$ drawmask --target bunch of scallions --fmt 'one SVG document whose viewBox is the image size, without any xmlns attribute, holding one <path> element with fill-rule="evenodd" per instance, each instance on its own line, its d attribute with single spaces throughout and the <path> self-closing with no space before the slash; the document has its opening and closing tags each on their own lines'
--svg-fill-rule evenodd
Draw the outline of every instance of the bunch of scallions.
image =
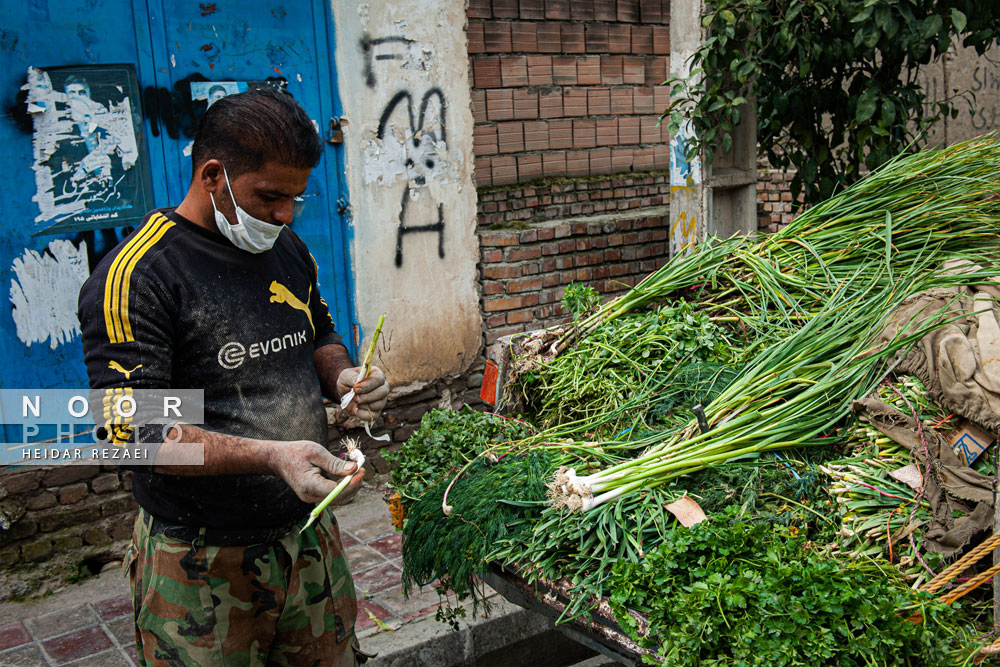
<svg viewBox="0 0 1000 667">
<path fill-rule="evenodd" d="M 756 332 L 783 331 L 779 337 L 762 335 L 760 348 L 748 359 L 736 378 L 704 408 L 709 428 L 702 431 L 694 419 L 684 429 L 652 430 L 630 443 L 642 454 L 592 472 L 586 461 L 606 460 L 605 456 L 587 457 L 587 452 L 604 452 L 620 443 L 567 438 L 565 427 L 533 436 L 520 444 L 576 452 L 579 469 L 561 467 L 549 485 L 553 506 L 587 511 L 630 493 L 655 488 L 681 476 L 728 461 L 776 450 L 830 443 L 829 435 L 850 412 L 850 402 L 869 394 L 890 371 L 893 355 L 905 350 L 928 331 L 947 322 L 941 315 L 913 324 L 889 344 L 875 345 L 876 338 L 905 298 L 929 289 L 981 283 L 998 273 L 993 261 L 1000 239 L 1000 140 L 991 135 L 949 147 L 900 156 L 829 200 L 810 209 L 781 231 L 767 236 L 712 239 L 668 263 L 622 297 L 602 307 L 556 344 L 563 349 L 609 320 L 651 305 L 685 297 L 714 314 L 737 318 L 739 325 Z M 973 273 L 949 275 L 939 270 L 944 262 L 958 258 L 988 267 Z"/>
</svg>

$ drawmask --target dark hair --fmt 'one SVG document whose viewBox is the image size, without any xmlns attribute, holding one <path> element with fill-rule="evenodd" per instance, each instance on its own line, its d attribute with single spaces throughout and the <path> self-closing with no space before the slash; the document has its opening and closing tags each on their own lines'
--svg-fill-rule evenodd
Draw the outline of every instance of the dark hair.
<svg viewBox="0 0 1000 667">
<path fill-rule="evenodd" d="M 87 91 L 88 97 L 90 93 L 90 85 L 84 77 L 73 74 L 66 77 L 63 83 L 63 91 L 70 85 L 80 85 Z"/>
<path fill-rule="evenodd" d="M 224 93 L 228 92 L 227 91 L 225 87 L 220 85 L 214 85 L 209 89 L 208 94 L 210 97 L 216 90 L 221 91 Z"/>
<path fill-rule="evenodd" d="M 268 86 L 224 97 L 210 106 L 200 120 L 192 148 L 192 161 L 195 168 L 210 159 L 218 159 L 224 164 L 230 177 L 258 170 L 268 162 L 303 169 L 316 167 L 322 155 L 322 146 L 312 121 L 301 106 L 287 93 Z"/>
</svg>

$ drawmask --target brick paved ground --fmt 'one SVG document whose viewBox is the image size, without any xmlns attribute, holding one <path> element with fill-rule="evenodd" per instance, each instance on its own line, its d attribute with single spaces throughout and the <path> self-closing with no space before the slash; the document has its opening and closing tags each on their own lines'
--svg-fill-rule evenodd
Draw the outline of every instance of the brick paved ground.
<svg viewBox="0 0 1000 667">
<path fill-rule="evenodd" d="M 32 613 L 32 605 L 26 604 L 19 620 L 0 626 L 0 665 L 12 667 L 46 667 L 68 665 L 92 665 L 104 667 L 130 666 L 136 664 L 132 610 L 127 591 L 127 583 L 123 578 L 119 594 L 37 615 Z M 393 528 L 379 488 L 366 486 L 355 501 L 337 512 L 359 599 L 359 615 L 356 628 L 367 649 L 378 651 L 376 634 L 384 629 L 379 622 L 393 629 L 435 613 L 439 602 L 438 596 L 429 588 L 407 599 L 403 596 L 401 582 L 400 536 Z M 50 600 L 45 607 L 53 608 Z"/>
<path fill-rule="evenodd" d="M 362 496 L 347 509 L 337 513 L 359 601 L 359 614 L 356 627 L 359 636 L 363 639 L 382 630 L 379 622 L 394 629 L 404 624 L 435 614 L 440 602 L 438 596 L 430 586 L 414 593 L 407 599 L 403 596 L 401 580 L 401 535 L 393 527 L 385 504 L 380 497 L 381 489 L 373 487 L 370 492 Z M 364 643 L 367 650 L 373 640 Z"/>
</svg>

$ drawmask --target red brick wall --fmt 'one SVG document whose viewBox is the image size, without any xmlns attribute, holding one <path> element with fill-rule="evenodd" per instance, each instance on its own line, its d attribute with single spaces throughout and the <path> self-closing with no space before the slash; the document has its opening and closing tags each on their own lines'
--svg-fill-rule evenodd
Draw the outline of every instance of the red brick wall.
<svg viewBox="0 0 1000 667">
<path fill-rule="evenodd" d="M 504 334 L 552 325 L 565 318 L 560 299 L 567 283 L 584 282 L 608 295 L 625 290 L 667 260 L 669 138 L 657 119 L 668 104 L 668 88 L 659 85 L 669 76 L 669 0 L 469 0 L 468 36 L 474 119 L 475 177 L 478 191 L 483 301 L 487 345 Z"/>
<path fill-rule="evenodd" d="M 800 210 L 801 198 L 797 203 L 793 198 L 790 188 L 790 184 L 794 174 L 771 169 L 766 163 L 758 164 L 757 188 L 758 230 L 762 232 L 775 232 L 793 220 Z"/>
<path fill-rule="evenodd" d="M 566 314 L 561 302 L 563 290 L 571 282 L 586 283 L 606 294 L 624 291 L 663 264 L 667 255 L 667 237 L 669 218 L 664 215 L 598 221 L 549 224 L 525 231 L 512 230 L 492 231 L 481 235 L 482 260 L 481 270 L 487 346 L 503 335 L 552 325 L 563 319 Z"/>
<path fill-rule="evenodd" d="M 521 183 L 544 177 L 574 177 L 669 169 L 666 128 L 658 123 L 658 116 L 668 105 L 668 88 L 659 86 L 667 77 L 669 48 L 669 0 L 470 0 L 468 34 L 475 125 L 476 183 L 481 187 Z"/>
<path fill-rule="evenodd" d="M 541 223 L 588 215 L 625 213 L 645 208 L 667 206 L 669 202 L 669 183 L 665 173 L 648 173 L 547 182 L 479 190 L 479 222 L 481 226 L 508 226 L 512 223 Z"/>
</svg>

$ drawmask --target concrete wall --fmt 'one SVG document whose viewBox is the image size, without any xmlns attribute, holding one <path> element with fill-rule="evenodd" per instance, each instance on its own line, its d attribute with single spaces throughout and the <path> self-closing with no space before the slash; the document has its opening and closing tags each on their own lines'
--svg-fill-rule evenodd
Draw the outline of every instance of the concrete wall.
<svg viewBox="0 0 1000 667">
<path fill-rule="evenodd" d="M 395 385 L 435 379 L 468 369 L 482 346 L 482 328 L 477 280 L 476 192 L 473 183 L 472 119 L 465 30 L 465 2 L 380 0 L 362 4 L 333 2 L 337 39 L 336 61 L 346 121 L 344 128 L 348 183 L 353 211 L 353 260 L 359 321 L 369 336 L 380 314 L 388 315 L 383 336 L 387 344 L 378 361 Z"/>
<path fill-rule="evenodd" d="M 980 57 L 972 48 L 955 48 L 939 62 L 921 71 L 921 82 L 930 102 L 934 102 L 956 94 L 972 93 L 965 96 L 968 101 L 958 100 L 957 105 L 960 111 L 959 118 L 945 120 L 929 137 L 932 144 L 944 143 L 948 145 L 976 137 L 1000 128 L 1000 48 L 995 48 Z"/>
</svg>

